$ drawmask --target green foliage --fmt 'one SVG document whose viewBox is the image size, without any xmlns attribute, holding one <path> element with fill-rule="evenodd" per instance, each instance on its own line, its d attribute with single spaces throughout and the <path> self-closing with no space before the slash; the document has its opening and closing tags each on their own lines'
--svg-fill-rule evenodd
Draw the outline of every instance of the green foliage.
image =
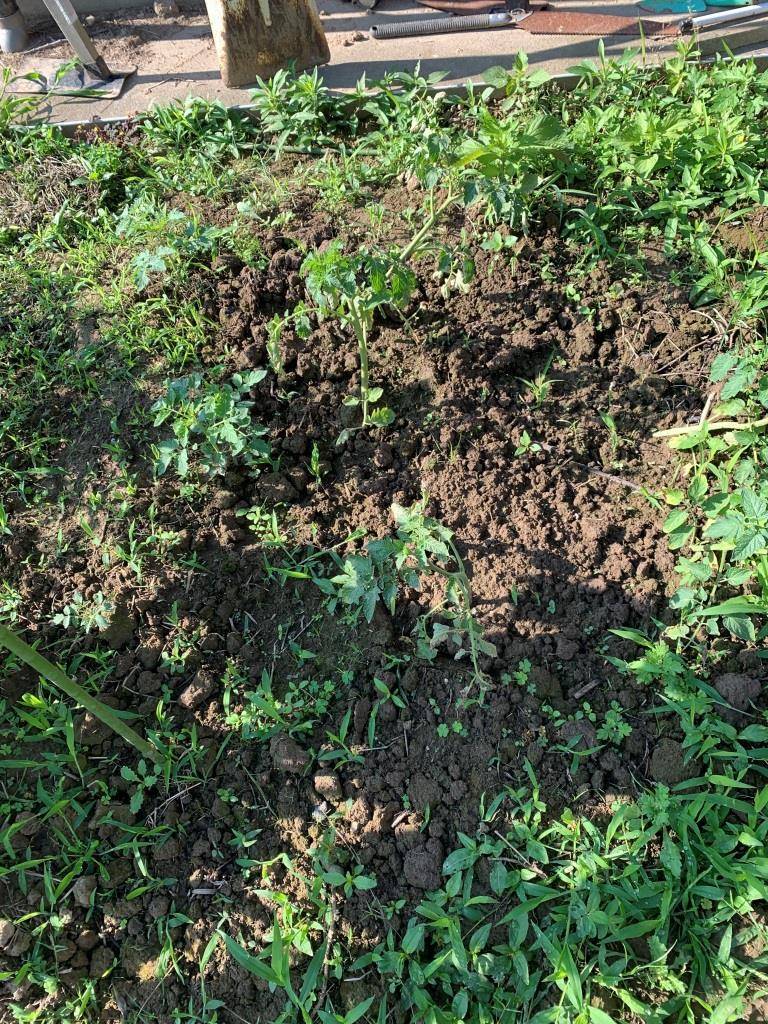
<svg viewBox="0 0 768 1024">
<path fill-rule="evenodd" d="M 8 651 L 13 656 L 26 664 L 55 687 L 75 701 L 96 718 L 147 757 L 154 760 L 158 755 L 154 747 L 135 732 L 117 712 L 94 696 L 64 673 L 60 667 L 50 662 L 8 628 L 0 624 L 0 647 Z"/>
<path fill-rule="evenodd" d="M 332 553 L 341 571 L 331 578 L 315 576 L 315 582 L 330 598 L 329 607 L 343 606 L 371 621 L 380 602 L 393 614 L 400 587 L 420 590 L 422 577 L 434 577 L 443 582 L 443 599 L 418 619 L 415 632 L 418 656 L 432 661 L 443 644 L 454 645 L 456 659 L 469 655 L 475 680 L 482 684 L 484 679 L 480 664 L 481 655 L 495 655 L 495 647 L 482 638 L 482 632 L 473 615 L 471 588 L 464 564 L 454 542 L 452 532 L 438 521 L 424 514 L 427 501 L 426 497 L 407 509 L 395 504 L 392 509 L 397 536 L 368 541 L 363 551 L 342 558 Z"/>
<path fill-rule="evenodd" d="M 344 398 L 345 405 L 362 407 L 362 427 L 388 425 L 395 418 L 392 410 L 385 406 L 370 410 L 383 396 L 382 388 L 370 387 L 368 343 L 375 311 L 384 305 L 400 310 L 409 300 L 415 284 L 414 274 L 402 263 L 386 253 L 372 253 L 362 249 L 354 254 L 344 254 L 342 243 L 335 241 L 323 251 L 309 254 L 302 267 L 308 290 L 321 316 L 335 316 L 344 327 L 351 327 L 357 340 L 360 363 L 360 395 Z M 349 436 L 349 429 L 341 434 L 340 442 Z"/>
<path fill-rule="evenodd" d="M 768 404 L 768 379 L 764 349 L 754 349 L 740 357 L 737 353 L 724 353 L 712 363 L 711 382 L 722 386 L 720 402 L 699 425 L 659 433 L 672 435 L 669 443 L 691 461 L 686 464 L 687 487 L 668 490 L 665 498 L 672 507 L 663 525 L 672 549 L 681 552 L 676 567 L 681 583 L 671 602 L 681 618 L 669 635 L 689 641 L 726 634 L 751 642 L 761 642 L 768 634 L 768 484 L 763 469 L 768 457 L 768 439 L 764 414 Z"/>
<path fill-rule="evenodd" d="M 264 668 L 257 687 L 251 687 L 231 662 L 223 679 L 223 703 L 226 724 L 231 728 L 239 729 L 244 740 L 264 740 L 278 733 L 293 735 L 310 732 L 316 723 L 324 718 L 340 688 L 340 681 L 329 679 L 321 680 L 304 678 L 288 680 L 280 697 L 274 692 L 272 675 Z M 341 688 L 350 682 L 346 673 L 341 673 Z"/>
<path fill-rule="evenodd" d="M 280 153 L 286 146 L 313 151 L 332 142 L 334 136 L 352 126 L 357 121 L 353 111 L 344 111 L 344 104 L 339 102 L 323 84 L 317 70 L 297 76 L 288 69 L 280 69 L 268 82 L 257 77 L 257 87 L 251 93 L 252 103 L 258 114 L 261 131 L 268 137 L 276 152 Z"/>
<path fill-rule="evenodd" d="M 120 772 L 122 779 L 131 784 L 132 790 L 129 805 L 131 813 L 137 814 L 143 806 L 148 792 L 156 786 L 160 778 L 160 773 L 156 766 L 148 766 L 144 759 L 140 759 L 135 769 L 126 765 L 122 766 Z"/>
<path fill-rule="evenodd" d="M 60 625 L 66 629 L 71 625 L 81 627 L 85 633 L 89 633 L 92 629 L 103 631 L 109 627 L 115 604 L 100 591 L 97 591 L 90 600 L 86 600 L 80 592 L 76 591 L 73 595 L 71 601 L 64 606 L 63 610 L 55 615 L 52 620 L 54 624 Z"/>
<path fill-rule="evenodd" d="M 266 375 L 265 371 L 258 370 L 242 375 L 237 373 L 225 384 L 203 383 L 202 373 L 195 373 L 168 384 L 166 394 L 152 405 L 154 427 L 170 424 L 174 436 L 154 446 L 155 470 L 161 476 L 172 464 L 180 477 L 185 478 L 189 473 L 191 461 L 206 476 L 222 475 L 232 460 L 239 459 L 252 471 L 269 462 L 270 450 L 268 443 L 262 440 L 267 430 L 252 421 L 250 411 L 254 402 L 245 398 Z"/>
<path fill-rule="evenodd" d="M 510 808 L 502 814 L 503 794 L 488 809 L 477 837 L 460 836 L 462 845 L 447 857 L 443 866 L 444 885 L 421 902 L 401 937 L 390 934 L 384 944 L 355 963 L 352 970 L 372 966 L 389 980 L 389 990 L 410 1020 L 490 1021 L 523 1011 L 540 1024 L 602 1024 L 631 1013 L 648 1022 L 691 1019 L 701 1011 L 723 1021 L 737 1019 L 748 979 L 765 968 L 761 957 L 754 963 L 743 947 L 754 937 L 765 936 L 765 925 L 749 922 L 750 909 L 762 899 L 762 885 L 748 882 L 759 871 L 767 826 L 762 812 L 768 789 L 747 787 L 737 799 L 716 784 L 671 791 L 661 785 L 633 803 L 617 803 L 609 820 L 599 825 L 566 811 L 546 825 L 546 808 L 534 780 L 532 796 L 523 791 L 509 793 Z M 475 895 L 480 867 L 490 880 L 490 893 Z M 730 812 L 738 805 L 743 821 L 733 820 Z M 636 993 L 655 992 L 653 1004 Z M 607 1002 L 615 1007 L 610 1016 L 602 1009 Z"/>
<path fill-rule="evenodd" d="M 218 945 L 261 982 L 286 994 L 281 1021 L 339 1024 L 392 1018 L 441 1024 L 665 1022 L 723 1024 L 744 1019 L 751 994 L 765 988 L 766 724 L 761 714 L 728 715 L 712 677 L 745 650 L 751 663 L 765 658 L 768 635 L 768 379 L 764 338 L 768 256 L 750 224 L 766 205 L 768 76 L 748 61 L 717 60 L 705 68 L 684 48 L 663 66 L 639 68 L 632 56 L 582 65 L 578 88 L 563 95 L 518 57 L 511 70 L 493 69 L 486 77 L 502 98 L 480 88 L 456 98 L 436 89 L 441 75 L 393 73 L 377 84 L 360 81 L 354 99 L 333 96 L 318 75 L 283 72 L 254 91 L 254 118 L 196 99 L 147 113 L 117 142 L 64 138 L 55 127 L 18 128 L 38 104 L 10 94 L 6 72 L 0 94 L 0 169 L 15 185 L 0 233 L 0 360 L 2 366 L 0 540 L 23 536 L 40 510 L 65 519 L 72 467 L 88 472 L 71 440 L 87 421 L 112 439 L 94 458 L 111 458 L 121 476 L 120 501 L 95 496 L 73 539 L 61 532 L 39 565 L 80 544 L 105 571 L 145 581 L 152 558 L 199 572 L 195 554 L 182 557 L 154 505 L 131 506 L 145 482 L 125 466 L 147 441 L 139 400 L 164 375 L 184 373 L 151 408 L 155 428 L 167 428 L 154 451 L 156 473 L 176 472 L 181 500 L 196 500 L 208 477 L 271 463 L 265 429 L 254 422 L 251 392 L 265 371 L 221 380 L 206 362 L 220 326 L 207 313 L 221 274 L 243 264 L 266 266 L 261 230 L 287 232 L 304 211 L 295 194 L 317 188 L 321 204 L 341 220 L 345 200 L 376 201 L 363 244 L 308 252 L 302 272 L 317 313 L 354 332 L 360 356 L 360 391 L 347 402 L 361 411 L 362 426 L 386 426 L 394 416 L 369 378 L 369 353 L 377 319 L 403 317 L 415 292 L 414 265 L 429 256 L 444 300 L 470 286 L 479 222 L 489 231 L 481 246 L 497 261 L 514 260 L 523 233 L 557 222 L 578 269 L 604 261 L 643 275 L 649 251 L 665 261 L 662 272 L 700 304 L 718 301 L 735 328 L 711 368 L 711 394 L 700 423 L 664 431 L 682 460 L 666 501 L 666 535 L 676 556 L 679 587 L 651 634 L 618 630 L 638 651 L 608 660 L 646 692 L 644 707 L 679 738 L 691 778 L 675 787 L 656 786 L 593 817 L 544 807 L 535 782 L 482 808 L 480 829 L 446 857 L 441 884 L 399 923 L 403 900 L 378 909 L 374 879 L 328 827 L 299 867 L 285 853 L 274 859 L 301 884 L 267 888 L 270 863 L 255 861 L 260 828 L 239 821 L 229 843 L 248 878 L 262 872 L 262 896 L 276 911 L 266 937 L 212 935 L 201 958 L 202 999 L 175 1011 L 175 1019 L 215 1023 L 220 1002 L 206 997 L 204 975 Z M 70 828 L 112 797 L 103 776 L 89 767 L 77 743 L 77 713 L 54 687 L 136 746 L 143 759 L 119 769 L 136 813 L 173 778 L 183 793 L 210 752 L 193 725 L 175 725 L 165 684 L 148 743 L 93 694 L 114 669 L 100 633 L 113 612 L 108 598 L 90 585 L 55 614 L 54 624 L 93 633 L 74 654 L 69 676 L 4 629 L 0 642 L 46 682 L 1 711 L 3 770 L 34 773 L 37 789 L 21 803 L 4 788 L 4 873 L 27 887 L 33 944 L 2 977 L 27 996 L 40 989 L 58 1006 L 12 1010 L 19 1020 L 98 1018 L 97 981 L 64 990 L 58 979 L 57 938 L 72 880 L 86 870 L 106 879 L 110 855 L 134 859 L 142 871 L 127 899 L 137 899 L 168 882 L 145 876 L 142 851 L 167 837 L 166 826 L 131 825 L 108 852 Z M 288 550 L 290 526 L 264 505 L 242 511 L 260 547 L 286 562 L 266 572 L 318 583 L 330 609 L 372 621 L 379 606 L 395 611 L 403 590 L 426 586 L 437 602 L 415 625 L 413 657 L 468 656 L 482 685 L 482 654 L 491 654 L 474 618 L 469 576 L 452 533 L 419 504 L 394 510 L 395 535 L 300 556 Z M 248 742 L 263 743 L 278 733 L 314 739 L 320 764 L 359 766 L 367 752 L 353 740 L 351 708 L 331 732 L 325 718 L 352 675 L 281 675 L 280 661 L 252 680 L 234 656 L 221 683 L 226 725 Z M 350 969 L 343 938 L 329 939 L 344 898 L 364 899 L 392 923 L 387 940 Z M 282 342 L 312 332 L 309 312 L 301 303 L 288 311 L 267 304 L 268 353 L 278 401 L 289 402 Z M 172 611 L 158 670 L 178 684 L 199 655 L 202 636 Z M 621 744 L 632 729 L 616 701 L 601 716 L 586 704 L 571 717 L 595 722 L 598 743 Z M 25 822 L 29 807 L 51 829 L 52 845 L 30 869 L 16 843 Z M 0 586 L 0 620 L 11 622 L 35 612 L 14 564 Z M 387 187 L 395 184 L 414 197 L 401 219 L 414 234 L 403 248 L 388 247 Z M 389 990 L 340 1009 L 335 982 L 363 971 Z M 374 677 L 367 738 L 372 747 L 384 708 L 406 704 L 396 684 Z M 157 925 L 161 972 L 182 969 L 172 932 L 190 921 L 175 910 Z M 237 221 L 211 227 L 198 211 L 227 208 L 198 198 L 239 200 Z M 541 373 L 522 382 L 536 408 L 551 397 L 550 358 Z M 456 743 L 468 727 L 446 707 L 436 728 L 439 740 Z M 535 696 L 530 662 L 523 657 L 505 678 Z M 626 443 L 609 411 L 602 413 L 614 465 Z M 578 281 L 567 282 L 564 297 L 597 324 L 600 311 L 583 304 Z M 543 449 L 520 423 L 514 453 L 522 458 Z M 325 438 L 313 445 L 308 470 L 321 487 Z M 442 216 L 463 204 L 446 243 L 438 229 Z M 87 687 L 70 679 L 83 665 L 94 666 Z M 290 165 L 291 148 L 322 159 Z M 566 719 L 543 704 L 549 727 Z"/>
</svg>

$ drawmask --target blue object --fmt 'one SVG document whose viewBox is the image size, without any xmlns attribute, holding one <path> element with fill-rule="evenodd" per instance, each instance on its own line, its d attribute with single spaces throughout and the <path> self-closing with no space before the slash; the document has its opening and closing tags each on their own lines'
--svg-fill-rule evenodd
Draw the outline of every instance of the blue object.
<svg viewBox="0 0 768 1024">
<path fill-rule="evenodd" d="M 680 14 L 687 14 L 700 13 L 706 10 L 708 4 L 701 0 L 642 0 L 639 6 L 646 10 L 650 11 L 657 14 L 665 13 Z"/>
</svg>

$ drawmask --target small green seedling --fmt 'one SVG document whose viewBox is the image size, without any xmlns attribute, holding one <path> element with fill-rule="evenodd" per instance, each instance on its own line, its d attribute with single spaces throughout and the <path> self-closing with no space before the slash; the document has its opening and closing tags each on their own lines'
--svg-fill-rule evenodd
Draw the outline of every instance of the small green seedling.
<svg viewBox="0 0 768 1024">
<path fill-rule="evenodd" d="M 278 378 L 282 377 L 284 370 L 284 364 L 280 345 L 284 322 L 282 317 L 278 313 L 266 324 L 267 336 L 266 348 L 269 364 L 275 375 Z"/>
<path fill-rule="evenodd" d="M 354 891 L 367 891 L 376 887 L 377 883 L 375 876 L 365 874 L 363 866 L 358 864 L 351 869 L 342 869 L 333 865 L 321 874 L 324 882 L 334 888 L 342 888 L 346 897 L 350 897 Z"/>
<path fill-rule="evenodd" d="M 161 776 L 160 770 L 155 766 L 148 766 L 147 762 L 142 758 L 138 763 L 136 770 L 127 765 L 121 767 L 120 774 L 123 779 L 133 785 L 129 806 L 131 813 L 136 814 L 143 806 L 147 793 L 156 786 Z"/>
<path fill-rule="evenodd" d="M 402 709 L 406 708 L 406 702 L 400 695 L 394 692 L 381 680 L 376 676 L 373 681 L 375 689 L 380 695 L 374 703 L 370 714 L 367 731 L 367 739 L 369 748 L 374 746 L 377 715 L 381 707 L 389 701 L 397 708 Z"/>
<path fill-rule="evenodd" d="M 321 460 L 320 450 L 316 442 L 313 442 L 309 466 L 310 472 L 318 485 L 322 484 L 322 477 L 324 472 Z"/>
<path fill-rule="evenodd" d="M 535 453 L 541 451 L 541 445 L 533 440 L 527 430 L 523 429 L 520 438 L 514 451 L 514 456 L 518 457 L 529 452 Z"/>
<path fill-rule="evenodd" d="M 382 306 L 401 308 L 407 303 L 415 285 L 415 277 L 409 269 L 385 253 L 371 253 L 366 250 L 347 255 L 339 241 L 335 241 L 323 251 L 311 253 L 305 260 L 302 269 L 309 292 L 316 304 L 320 315 L 336 317 L 343 327 L 351 327 L 357 341 L 360 370 L 360 394 L 347 396 L 344 400 L 345 406 L 360 407 L 362 415 L 360 428 L 387 426 L 394 420 L 394 413 L 386 406 L 372 409 L 383 397 L 383 389 L 370 385 L 369 362 L 369 341 L 375 311 Z M 349 437 L 352 428 L 346 428 L 339 437 L 340 444 Z"/>
<path fill-rule="evenodd" d="M 72 626 L 81 627 L 86 634 L 94 630 L 102 632 L 109 628 L 111 620 L 115 607 L 113 602 L 104 595 L 101 591 L 97 591 L 90 600 L 86 600 L 80 592 L 76 591 L 73 595 L 71 601 L 64 606 L 63 610 L 55 615 L 52 620 L 53 624 L 60 625 L 66 629 Z"/>
<path fill-rule="evenodd" d="M 342 720 L 337 734 L 327 730 L 326 735 L 327 741 L 333 745 L 331 749 L 321 751 L 317 759 L 322 762 L 332 762 L 340 766 L 349 763 L 363 764 L 365 759 L 361 755 L 353 752 L 346 742 L 352 715 L 352 708 L 349 708 Z"/>
<path fill-rule="evenodd" d="M 553 384 L 560 382 L 547 376 L 555 355 L 555 350 L 553 349 L 548 358 L 542 370 L 531 380 L 523 378 L 519 378 L 522 383 L 525 384 L 531 396 L 534 407 L 538 409 L 544 404 L 550 393 Z"/>
<path fill-rule="evenodd" d="M 597 730 L 597 740 L 608 742 L 618 746 L 633 732 L 632 727 L 625 721 L 623 709 L 615 699 L 611 704 L 610 708 L 606 711 L 605 718 L 602 724 Z"/>
</svg>

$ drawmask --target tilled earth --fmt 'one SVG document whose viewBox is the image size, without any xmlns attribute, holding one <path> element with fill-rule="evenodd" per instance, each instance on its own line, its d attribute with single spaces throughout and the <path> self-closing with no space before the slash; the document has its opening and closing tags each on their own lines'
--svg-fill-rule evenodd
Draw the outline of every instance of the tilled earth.
<svg viewBox="0 0 768 1024">
<path fill-rule="evenodd" d="M 198 990 L 197 963 L 213 929 L 226 912 L 230 930 L 257 941 L 271 925 L 274 905 L 260 889 L 283 890 L 301 904 L 307 894 L 302 880 L 278 861 L 265 872 L 242 866 L 287 853 L 304 872 L 312 845 L 332 820 L 339 846 L 376 878 L 377 886 L 338 903 L 336 936 L 354 951 L 365 950 L 402 925 L 415 904 L 441 881 L 441 864 L 461 833 L 475 834 L 481 800 L 526 781 L 526 761 L 534 768 L 551 809 L 578 804 L 599 814 L 610 794 L 627 793 L 648 778 L 673 784 L 691 771 L 667 720 L 645 714 L 653 696 L 613 670 L 604 654 L 630 655 L 632 646 L 607 634 L 614 627 L 642 628 L 663 615 L 674 569 L 656 510 L 642 491 L 671 478 L 670 455 L 652 431 L 699 416 L 707 391 L 706 369 L 719 342 L 718 326 L 665 281 L 628 288 L 599 269 L 570 289 L 570 264 L 556 235 L 523 244 L 513 265 L 479 251 L 472 290 L 445 300 L 427 272 L 403 321 L 378 322 L 372 342 L 372 379 L 396 414 L 393 426 L 334 445 L 348 411 L 341 402 L 358 384 L 355 342 L 332 323 L 318 324 L 308 340 L 284 339 L 285 380 L 257 386 L 253 411 L 280 457 L 279 469 L 254 479 L 235 468 L 205 497 L 182 498 L 169 479 L 153 482 L 137 454 L 136 516 L 155 504 L 157 521 L 178 534 L 178 548 L 199 566 L 150 564 L 140 582 L 127 568 L 103 566 L 98 550 L 72 544 L 49 569 L 34 569 L 37 554 L 50 549 L 56 524 L 30 511 L 5 547 L 5 571 L 44 624 L 75 590 L 118 594 L 118 613 L 108 634 L 77 641 L 77 651 L 115 650 L 101 695 L 116 707 L 138 712 L 150 729 L 163 688 L 170 688 L 176 723 L 196 728 L 203 769 L 190 784 L 131 813 L 119 765 L 136 761 L 130 751 L 88 717 L 78 725 L 91 764 L 103 764 L 110 795 L 40 822 L 32 817 L 10 839 L 15 850 L 37 858 L 55 848 L 57 825 L 98 841 L 104 873 L 76 881 L 72 913 L 60 932 L 58 961 L 65 980 L 108 974 L 114 1017 L 140 1012 L 142 1020 L 166 1020 Z M 485 663 L 490 683 L 482 704 L 462 701 L 469 684 L 465 662 L 444 656 L 429 665 L 414 658 L 410 632 L 429 595 L 407 593 L 392 620 L 384 611 L 354 627 L 329 614 L 313 584 L 285 582 L 267 569 L 282 557 L 256 541 L 238 512 L 259 504 L 275 510 L 292 543 L 331 547 L 362 526 L 370 536 L 392 533 L 391 502 L 408 503 L 428 494 L 428 511 L 452 530 L 470 571 L 476 616 L 499 654 Z M 266 321 L 304 297 L 299 245 L 320 246 L 334 235 L 333 222 L 316 216 L 297 240 L 272 232 L 263 240 L 270 263 L 264 271 L 233 266 L 196 282 L 202 307 L 221 327 L 206 360 L 234 371 L 266 366 Z M 328 682 L 311 733 L 245 740 L 225 722 L 222 679 L 229 663 L 255 686 L 267 669 L 279 694 L 289 679 Z M 283 1002 L 218 950 L 206 972 L 207 995 L 224 1001 L 221 1020 L 273 1021 Z M 157 828 L 143 854 L 148 874 L 166 884 L 136 895 L 136 865 L 125 846 L 133 825 Z M 79 437 L 79 458 L 95 470 L 90 487 L 108 486 L 114 469 L 95 435 Z M 315 756 L 351 709 L 347 746 L 363 761 L 318 762 Z M 596 729 L 615 700 L 633 731 L 620 746 L 597 742 Z M 159 926 L 169 915 L 180 968 L 158 981 Z M 194 649 L 179 675 L 162 668 L 161 656 L 181 630 L 195 637 Z M 403 695 L 404 709 L 385 702 L 377 711 L 375 742 L 367 746 L 375 676 Z M 36 882 L 24 893 L 4 879 L 0 899 L 14 918 L 41 896 Z M 526 384 L 550 363 L 550 391 L 538 408 Z M 375 989 L 375 978 L 341 986 L 340 1000 L 352 1005 Z M 324 472 L 319 483 L 307 469 L 313 442 L 321 450 Z M 63 637 L 61 626 L 38 627 L 42 647 Z M 35 686 L 30 674 L 10 679 L 11 697 Z M 232 843 L 237 831 L 255 836 L 246 852 Z M 440 737 L 437 725 L 457 721 L 463 728 Z M 25 953 L 6 948 L 0 970 Z M 97 518 L 96 527 L 108 539 L 112 525 Z"/>
</svg>

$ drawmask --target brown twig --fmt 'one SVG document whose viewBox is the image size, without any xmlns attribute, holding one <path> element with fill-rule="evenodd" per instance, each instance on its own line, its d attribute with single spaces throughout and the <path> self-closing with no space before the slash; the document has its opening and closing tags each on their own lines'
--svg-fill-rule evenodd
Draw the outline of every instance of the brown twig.
<svg viewBox="0 0 768 1024">
<path fill-rule="evenodd" d="M 634 491 L 641 491 L 644 489 L 641 486 L 623 477 L 617 476 L 595 468 L 589 467 L 585 467 L 589 474 L 597 476 L 608 481 L 628 488 Z"/>
<path fill-rule="evenodd" d="M 575 700 L 578 700 L 599 685 L 599 680 L 595 680 L 586 684 L 573 693 L 571 697 Z"/>
</svg>

